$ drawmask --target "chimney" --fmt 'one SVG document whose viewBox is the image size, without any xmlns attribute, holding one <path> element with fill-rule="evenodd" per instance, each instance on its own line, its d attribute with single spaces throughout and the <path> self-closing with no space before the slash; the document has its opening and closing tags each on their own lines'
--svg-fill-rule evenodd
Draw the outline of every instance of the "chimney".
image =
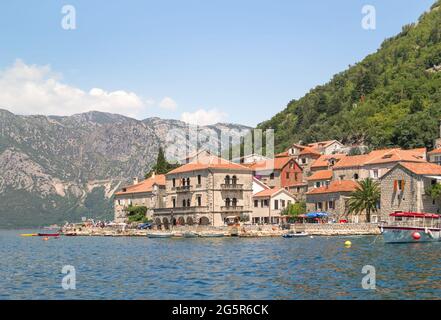
<svg viewBox="0 0 441 320">
<path fill-rule="evenodd" d="M 138 177 L 134 177 L 133 180 L 133 185 L 139 184 L 138 183 Z"/>
</svg>

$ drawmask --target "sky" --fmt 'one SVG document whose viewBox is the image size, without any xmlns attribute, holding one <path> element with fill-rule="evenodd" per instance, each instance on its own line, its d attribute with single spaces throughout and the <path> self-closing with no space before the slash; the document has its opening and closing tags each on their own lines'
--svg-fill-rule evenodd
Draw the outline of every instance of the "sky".
<svg viewBox="0 0 441 320">
<path fill-rule="evenodd" d="M 91 0 L 39 1 L 7 0 L 0 3 L 0 107 L 18 114 L 68 115 L 94 110 L 116 113 L 140 119 L 155 117 L 177 119 L 192 123 L 205 124 L 228 122 L 254 126 L 284 109 L 290 100 L 300 98 L 316 86 L 328 82 L 333 75 L 346 69 L 378 49 L 384 39 L 399 33 L 403 25 L 413 22 L 436 1 L 432 0 L 310 0 L 306 1 L 284 0 L 165 0 L 157 1 L 135 0 Z M 361 11 L 366 4 L 375 7 L 375 29 L 362 28 L 362 21 L 368 14 Z M 67 4 L 69 10 L 62 12 Z"/>
</svg>

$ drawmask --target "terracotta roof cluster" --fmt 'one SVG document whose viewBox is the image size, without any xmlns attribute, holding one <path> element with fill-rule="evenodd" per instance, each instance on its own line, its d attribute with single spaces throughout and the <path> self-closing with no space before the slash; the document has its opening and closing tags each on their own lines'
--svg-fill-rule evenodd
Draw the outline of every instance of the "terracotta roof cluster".
<svg viewBox="0 0 441 320">
<path fill-rule="evenodd" d="M 125 195 L 130 194 L 145 193 L 153 191 L 153 186 L 156 185 L 161 186 L 165 186 L 166 182 L 165 175 L 155 175 L 157 176 L 151 177 L 137 184 L 129 186 L 123 188 L 123 191 L 121 191 L 114 194 L 116 195 Z"/>
<path fill-rule="evenodd" d="M 402 162 L 399 164 L 414 173 L 418 175 L 441 175 L 441 166 L 436 164 L 425 162 L 427 163 L 418 163 Z"/>
<path fill-rule="evenodd" d="M 338 181 L 331 181 L 329 185 L 313 189 L 305 194 L 308 194 L 306 195 L 321 194 L 331 193 L 346 192 L 352 192 L 356 190 L 356 188 L 360 185 L 356 182 L 351 180 L 342 180 Z"/>
<path fill-rule="evenodd" d="M 331 170 L 321 170 L 315 172 L 310 176 L 306 179 L 309 181 L 322 180 L 331 180 L 333 175 L 333 171 Z"/>
<path fill-rule="evenodd" d="M 300 151 L 299 155 L 308 155 L 321 156 L 321 154 L 316 148 L 310 147 L 304 147 L 303 150 Z"/>
<path fill-rule="evenodd" d="M 317 149 L 321 148 L 325 148 L 327 147 L 333 143 L 337 141 L 338 140 L 329 140 L 327 141 L 322 141 L 308 144 L 308 146 Z"/>
<path fill-rule="evenodd" d="M 246 166 L 245 166 L 231 162 L 222 158 L 212 155 L 202 156 L 197 158 L 197 160 L 181 166 L 169 172 L 167 175 L 172 174 L 180 173 L 210 169 L 225 169 L 237 171 L 252 171 Z"/>
<path fill-rule="evenodd" d="M 348 156 L 342 158 L 338 162 L 333 168 L 358 167 L 371 164 L 376 164 L 396 162 L 426 162 L 425 156 L 426 152 L 426 148 L 413 149 L 409 150 L 405 150 L 398 148 L 391 149 L 387 149 L 375 150 L 369 153 L 364 155 Z"/>
</svg>

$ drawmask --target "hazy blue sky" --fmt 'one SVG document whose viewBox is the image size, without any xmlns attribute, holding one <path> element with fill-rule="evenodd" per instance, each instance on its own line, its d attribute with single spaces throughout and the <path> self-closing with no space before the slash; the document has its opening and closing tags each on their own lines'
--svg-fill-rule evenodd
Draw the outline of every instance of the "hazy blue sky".
<svg viewBox="0 0 441 320">
<path fill-rule="evenodd" d="M 238 0 L 182 0 L 178 1 L 112 0 L 21 1 L 13 0 L 0 2 L 0 106 L 17 113 L 35 113 L 68 114 L 94 109 L 116 112 L 140 118 L 152 116 L 209 122 L 218 120 L 253 125 L 267 119 L 284 108 L 291 99 L 301 97 L 315 86 L 327 82 L 332 76 L 376 50 L 384 39 L 398 33 L 403 25 L 415 21 L 424 11 L 429 9 L 434 0 L 339 0 L 280 1 Z M 367 4 L 374 5 L 377 15 L 377 30 L 365 30 L 361 27 L 362 7 Z M 76 30 L 65 30 L 61 27 L 62 7 L 68 3 L 76 8 Z"/>
</svg>

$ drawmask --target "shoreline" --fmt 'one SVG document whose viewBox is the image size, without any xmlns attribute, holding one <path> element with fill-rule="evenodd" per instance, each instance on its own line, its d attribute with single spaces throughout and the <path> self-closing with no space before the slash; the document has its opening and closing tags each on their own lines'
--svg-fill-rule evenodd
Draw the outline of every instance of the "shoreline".
<svg viewBox="0 0 441 320">
<path fill-rule="evenodd" d="M 107 227 L 102 228 L 98 227 L 63 228 L 60 235 L 71 236 L 112 237 L 146 237 L 150 234 L 160 234 L 169 233 L 175 238 L 180 238 L 184 237 L 184 233 L 189 232 L 197 234 L 197 237 L 208 237 L 214 234 L 223 234 L 224 237 L 255 238 L 281 237 L 286 234 L 291 233 L 305 233 L 309 236 L 358 236 L 380 235 L 381 233 L 377 224 L 301 224 L 297 225 L 291 225 L 291 229 L 283 229 L 278 226 L 264 225 L 260 226 L 252 225 L 248 225 L 225 227 L 203 227 L 199 226 L 191 227 L 175 227 L 171 230 L 151 230 L 123 229 Z"/>
</svg>

